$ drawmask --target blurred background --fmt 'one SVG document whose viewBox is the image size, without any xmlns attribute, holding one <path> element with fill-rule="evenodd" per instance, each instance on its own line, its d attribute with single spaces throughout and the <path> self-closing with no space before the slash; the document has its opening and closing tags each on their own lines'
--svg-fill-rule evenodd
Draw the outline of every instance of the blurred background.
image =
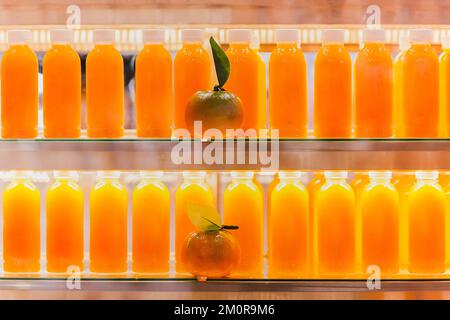
<svg viewBox="0 0 450 320">
<path fill-rule="evenodd" d="M 333 24 L 337 23 L 354 24 L 364 23 L 365 12 L 367 7 L 374 4 L 379 6 L 383 9 L 382 24 L 446 24 L 450 15 L 450 1 L 442 0 L 225 0 L 70 0 L 0 0 L 0 24 L 6 25 L 23 24 L 64 24 L 67 16 L 65 12 L 68 5 L 78 5 L 82 11 L 82 24 L 244 24 Z"/>
</svg>

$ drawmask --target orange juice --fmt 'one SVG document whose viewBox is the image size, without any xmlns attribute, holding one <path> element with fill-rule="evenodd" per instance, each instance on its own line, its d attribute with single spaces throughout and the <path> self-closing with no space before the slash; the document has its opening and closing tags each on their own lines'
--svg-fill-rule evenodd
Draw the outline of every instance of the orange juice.
<svg viewBox="0 0 450 320">
<path fill-rule="evenodd" d="M 416 177 L 417 181 L 411 190 L 408 202 L 409 226 L 409 272 L 414 273 L 426 274 L 431 273 L 440 273 L 445 272 L 445 194 L 438 182 L 438 172 L 416 172 Z"/>
<path fill-rule="evenodd" d="M 90 198 L 90 271 L 96 273 L 125 273 L 127 270 L 127 191 L 120 181 L 120 172 L 111 171 L 113 172 L 98 172 L 96 184 L 91 191 Z"/>
<path fill-rule="evenodd" d="M 2 138 L 36 138 L 38 131 L 38 60 L 35 54 L 31 49 L 28 44 L 31 40 L 31 32 L 27 30 L 9 30 L 8 37 L 9 49 L 3 54 L 1 72 L 1 100 Z"/>
<path fill-rule="evenodd" d="M 356 172 L 354 178 L 350 184 L 355 194 L 356 207 L 355 222 L 355 243 L 356 245 L 355 250 L 356 261 L 358 269 L 359 270 L 361 266 L 361 251 L 362 247 L 361 240 L 361 196 L 366 186 L 369 182 L 369 178 L 366 172 Z"/>
<path fill-rule="evenodd" d="M 308 273 L 309 259 L 309 205 L 308 192 L 304 185 L 300 181 L 301 174 L 297 172 L 279 172 L 280 182 L 273 190 L 271 198 L 271 218 L 269 226 L 269 235 L 268 244 L 270 249 L 269 264 L 269 276 L 275 278 L 282 278 L 299 277 Z"/>
<path fill-rule="evenodd" d="M 165 184 L 161 181 L 162 176 L 162 172 L 141 172 L 141 181 L 136 187 L 133 193 L 133 213 L 132 224 L 133 228 L 132 237 L 132 268 L 133 272 L 142 273 L 167 273 L 169 269 L 170 241 L 170 194 L 168 189 Z"/>
<path fill-rule="evenodd" d="M 175 202 L 175 244 L 176 266 L 176 272 L 186 272 L 181 257 L 181 251 L 186 238 L 192 232 L 197 230 L 190 220 L 187 211 L 188 203 L 196 204 L 214 207 L 214 201 L 212 189 L 205 181 L 206 176 L 206 172 L 183 172 L 183 181 L 176 191 Z"/>
<path fill-rule="evenodd" d="M 29 172 L 14 172 L 11 183 L 5 189 L 3 193 L 3 248 L 4 270 L 6 272 L 28 273 L 29 272 L 39 272 L 40 267 L 40 194 L 38 189 L 31 180 Z"/>
<path fill-rule="evenodd" d="M 310 259 L 310 269 L 313 273 L 317 273 L 317 242 L 314 240 L 317 233 L 316 227 L 317 228 L 316 218 L 314 214 L 314 208 L 315 200 L 317 193 L 321 186 L 325 183 L 325 179 L 323 173 L 319 172 L 314 174 L 312 178 L 307 187 L 309 196 L 309 242 L 310 246 L 309 250 L 310 254 L 309 253 Z"/>
<path fill-rule="evenodd" d="M 307 137 L 307 123 L 308 119 L 307 110 L 307 80 L 306 61 L 303 53 L 297 44 L 299 35 L 297 30 L 284 29 L 286 30 L 276 30 L 276 36 L 277 46 L 270 56 L 269 67 L 269 96 L 270 118 L 270 127 L 273 129 L 278 129 L 280 138 L 293 137 Z"/>
<path fill-rule="evenodd" d="M 414 138 L 431 138 L 439 136 L 439 64 L 438 57 L 431 45 L 433 35 L 431 30 L 417 29 L 410 32 L 411 47 L 405 53 L 403 72 L 404 76 L 403 87 L 403 110 L 402 114 L 403 122 L 403 130 L 405 137 Z"/>
<path fill-rule="evenodd" d="M 378 29 L 366 29 L 363 33 L 363 47 L 357 55 L 354 68 L 355 94 L 355 136 L 359 138 L 370 138 L 393 137 L 393 62 L 389 51 L 384 47 L 385 35 L 384 30 Z"/>
<path fill-rule="evenodd" d="M 183 46 L 177 53 L 174 60 L 174 128 L 186 129 L 185 112 L 189 100 L 197 91 L 206 90 L 211 90 L 212 86 L 212 60 L 209 54 L 202 46 L 203 36 L 203 31 L 199 29 L 185 29 L 181 34 Z"/>
<path fill-rule="evenodd" d="M 55 180 L 48 190 L 46 197 L 47 233 L 46 252 L 48 272 L 63 273 L 70 272 L 67 267 L 74 266 L 78 266 L 81 272 L 83 269 L 84 245 L 84 217 L 83 192 L 77 182 L 78 176 L 76 172 L 66 171 L 56 171 L 54 174 Z"/>
<path fill-rule="evenodd" d="M 399 197 L 397 189 L 391 184 L 392 172 L 374 172 L 369 172 L 370 181 L 363 190 L 361 197 L 361 214 L 362 256 L 362 265 L 364 274 L 369 266 L 374 265 L 379 267 L 382 275 L 386 274 L 390 275 L 398 273 L 399 269 Z"/>
<path fill-rule="evenodd" d="M 172 113 L 172 61 L 170 53 L 164 47 L 164 30 L 143 30 L 144 47 L 139 53 L 136 59 L 136 72 L 135 76 L 136 88 L 136 125 L 138 137 L 155 137 L 164 138 L 171 137 Z"/>
<path fill-rule="evenodd" d="M 400 51 L 397 55 L 394 62 L 394 73 L 393 77 L 394 81 L 394 94 L 393 98 L 394 110 L 394 133 L 396 137 L 404 137 L 404 133 L 400 132 L 403 130 L 403 122 L 402 118 L 403 106 L 403 68 L 406 52 L 410 46 L 408 36 L 400 36 L 399 47 Z"/>
<path fill-rule="evenodd" d="M 229 60 L 231 69 L 229 79 L 225 86 L 225 89 L 237 95 L 242 101 L 244 112 L 244 117 L 242 126 L 244 130 L 251 129 L 258 129 L 264 127 L 261 123 L 262 116 L 260 115 L 261 109 L 260 104 L 261 95 L 259 94 L 260 82 L 259 74 L 261 71 L 261 59 L 255 51 L 250 48 L 251 31 L 247 29 L 234 29 L 229 31 L 229 41 L 230 45 L 226 52 Z"/>
<path fill-rule="evenodd" d="M 259 59 L 259 64 L 258 75 L 259 79 L 258 83 L 259 101 L 258 116 L 259 114 L 258 121 L 258 128 L 267 128 L 267 94 L 266 71 L 266 65 L 263 58 L 257 50 L 256 52 Z"/>
<path fill-rule="evenodd" d="M 450 232 L 447 230 L 450 230 L 450 172 L 441 172 L 439 181 L 446 195 L 446 267 L 448 268 L 450 265 Z"/>
<path fill-rule="evenodd" d="M 279 179 L 278 173 L 275 173 L 274 176 L 273 180 L 271 182 L 268 186 L 267 193 L 267 226 L 270 225 L 271 209 L 271 196 L 274 189 L 279 183 L 280 182 Z M 270 238 L 270 228 L 267 228 L 267 238 Z M 270 248 L 268 248 L 267 256 L 270 252 Z"/>
<path fill-rule="evenodd" d="M 440 89 L 439 97 L 440 96 L 440 136 L 443 137 L 450 137 L 450 101 L 449 97 L 450 87 L 450 47 L 450 38 L 447 37 L 442 45 L 443 52 L 440 56 L 439 71 L 440 77 L 439 81 Z"/>
<path fill-rule="evenodd" d="M 237 276 L 250 277 L 261 277 L 263 273 L 263 240 L 263 199 L 257 185 L 253 181 L 253 172 L 232 172 L 232 181 L 227 187 L 224 193 L 224 224 L 229 225 L 235 225 L 240 226 L 238 230 L 233 231 L 233 235 L 239 244 L 241 251 L 241 259 L 239 264 L 233 274 Z"/>
<path fill-rule="evenodd" d="M 355 268 L 355 195 L 350 185 L 346 183 L 347 172 L 341 172 L 325 172 L 325 182 L 320 188 L 317 193 L 314 207 L 317 232 L 315 236 L 317 243 L 318 265 L 318 271 L 320 276 L 333 275 L 350 275 L 354 273 Z"/>
<path fill-rule="evenodd" d="M 94 40 L 95 46 L 89 53 L 86 60 L 86 99 L 87 121 L 87 133 L 90 138 L 119 138 L 123 136 L 124 128 L 124 69 L 123 60 L 121 54 L 114 46 L 115 34 L 115 30 L 101 30 L 94 30 Z"/>
<path fill-rule="evenodd" d="M 414 174 L 399 173 L 401 174 L 395 174 L 392 180 L 392 184 L 395 186 L 398 191 L 399 195 L 400 210 L 399 217 L 399 257 L 400 267 L 403 271 L 407 269 L 409 252 L 408 220 L 408 200 L 410 192 L 412 188 L 415 183 L 415 178 Z"/>
<path fill-rule="evenodd" d="M 81 118 L 81 62 L 78 54 L 71 45 L 72 39 L 72 32 L 68 29 L 57 29 L 50 32 L 52 46 L 49 51 L 45 54 L 43 61 L 43 78 L 44 86 L 43 101 L 44 123 L 44 136 L 50 138 L 77 138 L 80 136 Z"/>
<path fill-rule="evenodd" d="M 352 65 L 350 56 L 344 47 L 344 30 L 324 30 L 322 37 L 323 44 L 316 57 L 315 64 L 314 87 L 314 135 L 318 138 L 347 138 L 352 136 Z"/>
</svg>

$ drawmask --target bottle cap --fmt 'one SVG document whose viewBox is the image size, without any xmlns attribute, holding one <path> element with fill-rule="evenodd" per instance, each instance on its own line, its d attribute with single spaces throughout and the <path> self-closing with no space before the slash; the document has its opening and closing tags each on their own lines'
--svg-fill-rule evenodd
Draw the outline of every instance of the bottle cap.
<svg viewBox="0 0 450 320">
<path fill-rule="evenodd" d="M 165 34 L 165 30 L 163 29 L 146 29 L 142 31 L 143 43 L 145 44 L 150 43 L 164 43 Z"/>
<path fill-rule="evenodd" d="M 73 34 L 72 30 L 68 29 L 53 29 L 51 30 L 50 31 L 50 39 L 51 43 L 56 43 L 67 44 L 72 42 L 73 40 Z"/>
<path fill-rule="evenodd" d="M 65 179 L 78 180 L 79 178 L 79 176 L 77 172 L 75 171 L 54 171 L 53 174 L 55 179 Z"/>
<path fill-rule="evenodd" d="M 29 170 L 13 170 L 15 171 L 11 171 L 11 178 L 14 179 L 31 179 L 33 176 L 33 171 Z"/>
<path fill-rule="evenodd" d="M 111 29 L 97 29 L 93 31 L 93 39 L 95 44 L 113 44 L 115 41 L 115 30 Z"/>
<path fill-rule="evenodd" d="M 388 171 L 369 171 L 368 175 L 371 180 L 374 179 L 391 180 L 392 178 L 392 172 Z"/>
<path fill-rule="evenodd" d="M 437 180 L 439 176 L 439 175 L 438 171 L 417 171 L 416 170 L 415 175 L 418 180 Z"/>
<path fill-rule="evenodd" d="M 399 48 L 401 51 L 405 51 L 409 49 L 410 45 L 409 35 L 408 35 L 402 34 L 404 35 L 400 35 L 399 40 Z"/>
<path fill-rule="evenodd" d="M 278 43 L 299 43 L 299 31 L 296 29 L 277 29 L 275 33 L 275 42 Z"/>
<path fill-rule="evenodd" d="M 164 173 L 161 171 L 141 171 L 139 172 L 140 178 L 152 178 L 161 179 L 163 177 Z"/>
<path fill-rule="evenodd" d="M 184 179 L 185 178 L 205 178 L 207 174 L 206 173 L 205 171 L 186 171 L 182 173 Z"/>
<path fill-rule="evenodd" d="M 289 178 L 294 179 L 298 179 L 302 178 L 303 174 L 302 172 L 294 171 L 282 171 L 278 172 L 279 179 L 287 179 Z"/>
<path fill-rule="evenodd" d="M 12 45 L 15 44 L 28 44 L 30 43 L 32 38 L 32 34 L 30 30 L 8 30 L 7 34 L 8 44 Z"/>
<path fill-rule="evenodd" d="M 344 171 L 325 171 L 324 174 L 325 178 L 328 179 L 347 179 L 348 177 L 348 172 Z"/>
<path fill-rule="evenodd" d="M 334 43 L 343 44 L 345 40 L 345 30 L 341 29 L 324 29 L 322 33 L 322 42 L 323 44 Z"/>
<path fill-rule="evenodd" d="M 449 34 L 445 34 L 442 38 L 442 49 L 445 50 L 450 49 L 450 36 Z"/>
<path fill-rule="evenodd" d="M 203 39 L 204 32 L 200 29 L 185 29 L 181 30 L 181 41 L 184 43 L 202 43 Z"/>
<path fill-rule="evenodd" d="M 414 30 L 410 30 L 409 37 L 411 43 L 431 43 L 433 40 L 433 31 L 430 29 L 412 29 Z"/>
<path fill-rule="evenodd" d="M 364 29 L 363 32 L 363 43 L 384 43 L 386 39 L 386 34 L 384 29 Z"/>
<path fill-rule="evenodd" d="M 97 173 L 97 177 L 100 178 L 120 178 L 121 173 L 119 172 L 121 171 L 98 171 Z"/>
<path fill-rule="evenodd" d="M 229 43 L 250 43 L 251 41 L 251 30 L 249 29 L 230 29 L 228 32 L 228 37 Z"/>
<path fill-rule="evenodd" d="M 231 172 L 230 174 L 232 178 L 248 178 L 250 179 L 254 177 L 254 172 L 248 171 L 233 171 L 235 172 Z"/>
</svg>

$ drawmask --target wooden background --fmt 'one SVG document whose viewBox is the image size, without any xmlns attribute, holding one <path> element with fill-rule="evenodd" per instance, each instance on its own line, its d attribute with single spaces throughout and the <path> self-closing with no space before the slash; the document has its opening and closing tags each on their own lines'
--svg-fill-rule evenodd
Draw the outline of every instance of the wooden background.
<svg viewBox="0 0 450 320">
<path fill-rule="evenodd" d="M 81 8 L 81 24 L 88 24 L 238 24 L 332 24 L 336 23 L 355 24 L 364 23 L 367 5 L 376 4 L 382 8 L 382 24 L 448 24 L 450 19 L 450 0 L 444 0 L 0 0 L 0 25 L 35 24 L 65 24 L 67 16 L 66 11 L 67 5 L 76 4 Z"/>
</svg>

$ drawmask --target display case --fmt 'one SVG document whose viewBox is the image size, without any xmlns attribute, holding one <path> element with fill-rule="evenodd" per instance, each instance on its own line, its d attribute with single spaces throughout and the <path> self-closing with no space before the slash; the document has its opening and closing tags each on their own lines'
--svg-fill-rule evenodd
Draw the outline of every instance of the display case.
<svg viewBox="0 0 450 320">
<path fill-rule="evenodd" d="M 381 1 L 376 5 L 363 1 L 254 1 L 238 0 L 220 4 L 216 1 L 128 1 L 126 5 L 113 1 L 79 1 L 78 6 L 66 1 L 24 1 L 0 1 L 3 23 L 0 27 L 0 51 L 8 50 L 8 29 L 29 29 L 33 33 L 29 43 L 39 60 L 38 91 L 39 96 L 38 133 L 33 138 L 5 137 L 0 140 L 0 167 L 3 213 L 1 221 L 3 254 L 0 272 L 0 298 L 149 299 L 312 299 L 354 298 L 385 299 L 450 298 L 450 258 L 450 139 L 447 131 L 449 110 L 441 97 L 446 88 L 440 75 L 439 134 L 429 137 L 408 136 L 370 137 L 316 137 L 315 132 L 315 63 L 326 29 L 343 29 L 345 48 L 349 53 L 353 70 L 361 44 L 362 30 L 376 25 L 386 31 L 384 44 L 393 60 L 399 52 L 399 41 L 414 28 L 431 29 L 432 47 L 439 54 L 447 49 L 448 26 L 446 19 L 450 4 L 445 1 Z M 194 28 L 204 31 L 203 46 L 209 48 L 208 38 L 212 36 L 225 48 L 230 47 L 230 29 L 251 29 L 250 47 L 261 59 L 264 77 L 258 78 L 259 97 L 265 114 L 270 114 L 269 56 L 277 46 L 276 31 L 280 29 L 298 29 L 305 62 L 305 92 L 306 134 L 301 137 L 276 136 L 271 133 L 271 120 L 268 115 L 259 137 L 181 139 L 176 136 L 138 137 L 136 119 L 136 56 L 146 41 L 142 29 L 164 29 L 164 44 L 173 59 L 182 46 L 182 30 Z M 240 240 L 241 259 L 250 259 L 258 249 L 259 273 L 236 273 L 201 281 L 187 271 L 176 271 L 177 230 L 190 223 L 186 216 L 180 226 L 181 191 L 191 183 L 208 189 L 209 205 L 216 209 L 226 224 L 232 224 L 235 218 L 241 225 L 236 237 Z M 76 138 L 46 137 L 44 130 L 44 96 L 43 61 L 45 53 L 51 48 L 50 30 L 67 27 L 73 31 L 73 45 L 81 58 L 81 132 Z M 87 130 L 87 94 L 86 59 L 93 47 L 95 29 L 113 29 L 115 46 L 123 58 L 123 112 L 124 134 L 119 137 L 93 137 Z M 53 273 L 59 254 L 63 256 L 76 245 L 68 240 L 75 227 L 78 231 L 78 260 L 83 267 Z M 138 249 L 151 265 L 152 253 L 164 262 L 158 271 L 140 272 L 135 269 Z M 334 195 L 317 194 L 328 189 L 321 187 L 334 179 L 349 193 L 349 203 Z M 386 272 L 371 268 L 367 254 L 372 242 L 374 255 L 396 271 Z M 351 271 L 322 269 L 326 262 L 336 266 L 345 255 L 351 256 Z M 275 273 L 270 249 L 280 253 L 280 268 L 302 270 L 297 272 Z M 110 257 L 121 254 L 122 266 L 115 271 L 102 271 Z M 28 272 L 17 252 L 28 255 L 34 249 L 38 254 Z M 386 198 L 369 198 L 369 190 L 378 184 L 386 187 Z M 295 187 L 291 196 L 273 194 L 286 185 Z M 423 185 L 434 190 L 426 195 L 409 196 Z M 118 246 L 109 248 L 106 243 L 117 242 Z M 242 184 L 249 189 L 236 192 Z M 297 256 L 301 250 L 308 252 L 306 256 Z M 394 208 L 390 217 L 385 208 Z M 299 266 L 303 258 L 306 270 Z M 91 260 L 97 253 L 96 266 Z M 68 189 L 54 189 L 67 184 Z M 250 232 L 254 237 L 243 240 Z M 371 233 L 371 227 L 382 232 Z M 428 265 L 428 259 L 439 261 Z M 434 112 L 430 102 L 429 113 Z"/>
</svg>

